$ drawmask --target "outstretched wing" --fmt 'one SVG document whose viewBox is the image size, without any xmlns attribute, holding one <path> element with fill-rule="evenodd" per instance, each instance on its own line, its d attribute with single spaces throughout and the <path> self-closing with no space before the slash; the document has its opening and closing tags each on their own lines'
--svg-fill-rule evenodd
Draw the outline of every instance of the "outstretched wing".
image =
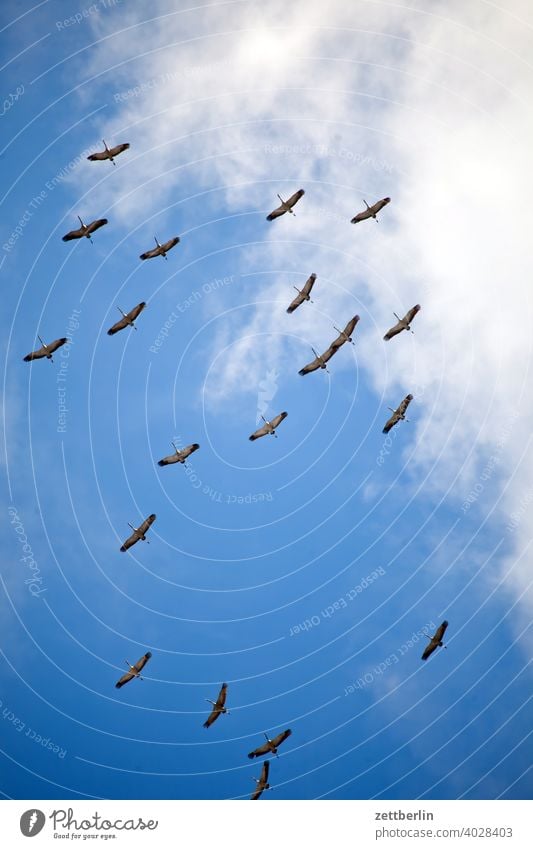
<svg viewBox="0 0 533 849">
<path fill-rule="evenodd" d="M 269 768 L 270 762 L 269 760 L 265 760 L 262 765 L 262 769 L 259 780 L 256 785 L 256 788 L 251 797 L 252 800 L 256 800 L 259 799 L 265 789 L 267 788 L 268 784 Z"/>
<path fill-rule="evenodd" d="M 352 224 L 358 223 L 371 217 L 372 213 L 370 209 L 367 209 L 355 215 L 351 220 Z"/>
<path fill-rule="evenodd" d="M 301 375 L 304 375 L 313 372 L 321 367 L 321 362 L 317 356 L 313 361 L 309 363 L 297 372 Z"/>
<path fill-rule="evenodd" d="M 287 210 L 282 206 L 279 206 L 270 213 L 266 218 L 267 221 L 271 221 L 285 214 Z"/>
<path fill-rule="evenodd" d="M 112 327 L 108 329 L 107 334 L 109 335 L 113 335 L 123 329 L 128 325 L 128 321 L 126 317 L 122 317 L 120 320 L 115 323 Z"/>
<path fill-rule="evenodd" d="M 290 304 L 286 311 L 290 314 L 296 310 L 298 306 L 302 304 L 305 299 L 302 293 L 298 292 L 296 296 Z"/>
<path fill-rule="evenodd" d="M 437 642 L 433 637 L 428 644 L 421 657 L 422 660 L 427 660 L 433 652 L 437 649 L 438 645 L 438 640 Z"/>
<path fill-rule="evenodd" d="M 225 683 L 223 683 L 220 690 L 217 700 L 216 705 L 219 708 L 223 708 L 225 704 L 227 696 L 227 689 L 228 685 Z"/>
<path fill-rule="evenodd" d="M 59 348 L 66 344 L 68 340 L 66 337 L 62 337 L 62 338 L 55 340 L 47 346 L 49 353 L 53 353 Z"/>
<path fill-rule="evenodd" d="M 401 416 L 405 415 L 405 413 L 410 403 L 413 399 L 413 395 L 412 394 L 408 394 L 403 400 L 399 406 L 398 411 L 398 412 Z"/>
<path fill-rule="evenodd" d="M 116 688 L 120 688 L 130 681 L 135 677 L 134 673 L 130 671 L 128 671 L 122 676 L 116 684 L 115 686 Z"/>
<path fill-rule="evenodd" d="M 79 229 L 69 231 L 67 234 L 62 237 L 62 240 L 66 242 L 72 240 L 78 239 L 84 237 L 87 231 L 84 227 L 77 228 Z"/>
<path fill-rule="evenodd" d="M 393 327 L 391 327 L 383 337 L 385 341 L 389 340 L 400 333 L 405 329 L 405 325 L 402 321 L 398 321 Z"/>
<path fill-rule="evenodd" d="M 420 305 L 417 304 L 410 309 L 405 316 L 404 319 L 407 323 L 408 324 L 410 324 L 416 315 L 420 310 L 421 309 Z"/>
<path fill-rule="evenodd" d="M 142 302 L 137 305 L 128 313 L 128 317 L 133 321 L 136 319 L 146 306 L 146 302 Z"/>
<path fill-rule="evenodd" d="M 382 432 L 387 435 L 392 428 L 399 420 L 399 416 L 396 410 L 390 417 L 387 421 Z"/>
<path fill-rule="evenodd" d="M 110 155 L 114 157 L 117 156 L 124 151 L 128 149 L 129 149 L 130 145 L 129 143 L 122 143 L 110 149 Z"/>
<path fill-rule="evenodd" d="M 282 421 L 287 417 L 288 413 L 284 411 L 285 412 L 282 412 L 276 416 L 271 420 L 271 425 L 275 428 L 277 428 Z"/>
<path fill-rule="evenodd" d="M 291 208 L 298 202 L 305 193 L 305 190 L 299 189 L 291 196 L 289 198 L 286 202 L 287 206 Z"/>
<path fill-rule="evenodd" d="M 265 743 L 248 754 L 248 758 L 252 759 L 255 757 L 259 757 L 264 754 L 268 753 L 270 751 L 270 747 L 268 743 Z"/>
<path fill-rule="evenodd" d="M 295 311 L 299 305 L 303 302 L 310 293 L 312 289 L 316 279 L 316 274 L 312 273 L 304 285 L 301 291 L 299 291 L 297 295 L 291 303 L 287 309 L 287 313 L 291 313 Z"/>
<path fill-rule="evenodd" d="M 88 156 L 87 159 L 90 161 L 101 161 L 105 160 L 109 158 L 108 152 L 105 150 L 101 152 L 97 152 Z"/>
<path fill-rule="evenodd" d="M 148 652 L 140 658 L 134 665 L 137 672 L 141 672 L 145 665 L 149 661 L 152 656 L 152 652 Z"/>
<path fill-rule="evenodd" d="M 344 330 L 332 343 L 330 347 L 337 350 L 350 338 L 356 326 L 360 319 L 360 315 L 356 315 L 348 322 Z"/>
<path fill-rule="evenodd" d="M 193 453 L 200 448 L 200 446 L 197 442 L 186 447 L 180 452 L 183 459 L 187 458 Z"/>
<path fill-rule="evenodd" d="M 226 701 L 227 689 L 227 684 L 223 683 L 221 688 L 216 702 L 214 707 L 205 723 L 204 722 L 203 727 L 208 728 L 213 724 L 220 715 L 224 706 Z"/>
<path fill-rule="evenodd" d="M 165 457 L 158 461 L 158 465 L 162 467 L 167 465 L 172 464 L 179 462 L 180 456 L 179 452 Z"/>
<path fill-rule="evenodd" d="M 180 238 L 178 237 L 173 237 L 173 238 L 169 240 L 162 246 L 164 251 L 166 252 L 170 250 L 180 242 Z"/>
<path fill-rule="evenodd" d="M 292 733 L 291 729 L 287 729 L 272 740 L 272 743 L 274 746 L 276 748 L 288 738 Z"/>
<path fill-rule="evenodd" d="M 143 260 L 156 257 L 160 255 L 161 251 L 160 247 L 157 247 L 144 253 L 140 255 L 140 259 Z"/>
<path fill-rule="evenodd" d="M 217 707 L 213 707 L 213 708 L 208 718 L 203 724 L 203 728 L 209 728 L 216 720 L 220 715 L 220 711 Z"/>
<path fill-rule="evenodd" d="M 98 219 L 94 221 L 87 225 L 86 232 L 90 234 L 94 232 L 103 226 L 108 225 L 108 219 L 104 218 L 102 219 Z"/>
<path fill-rule="evenodd" d="M 47 350 L 42 346 L 41 348 L 35 351 L 30 353 L 23 358 L 24 362 L 29 362 L 33 360 L 39 359 L 47 356 Z"/>
<path fill-rule="evenodd" d="M 448 626 L 448 621 L 445 620 L 439 627 L 436 632 L 434 636 L 434 640 L 435 639 L 439 642 L 441 642 Z"/>
<path fill-rule="evenodd" d="M 253 441 L 264 436 L 265 435 L 269 432 L 266 423 L 265 424 L 253 433 L 250 436 L 248 440 Z"/>
<path fill-rule="evenodd" d="M 372 211 L 375 215 L 389 203 L 391 199 L 390 197 L 387 197 L 380 200 L 374 204 L 371 208 Z"/>
<path fill-rule="evenodd" d="M 141 535 L 144 535 L 150 527 L 156 518 L 156 514 L 150 514 L 143 522 L 139 527 L 138 530 Z"/>
<path fill-rule="evenodd" d="M 140 534 L 135 530 L 124 542 L 120 549 L 121 552 L 124 552 L 130 548 L 136 543 L 137 543 L 140 538 Z"/>
</svg>

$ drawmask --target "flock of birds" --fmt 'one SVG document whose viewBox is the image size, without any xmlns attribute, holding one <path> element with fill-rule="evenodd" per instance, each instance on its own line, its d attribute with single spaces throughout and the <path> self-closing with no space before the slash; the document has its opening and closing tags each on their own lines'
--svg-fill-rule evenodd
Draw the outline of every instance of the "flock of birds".
<svg viewBox="0 0 533 849">
<path fill-rule="evenodd" d="M 338 335 L 325 351 L 320 355 L 313 347 L 314 359 L 298 371 L 303 376 L 319 369 L 328 370 L 326 365 L 345 343 L 354 344 L 352 335 L 361 317 L 355 315 L 346 325 L 343 331 L 335 326 Z M 266 742 L 249 753 L 248 757 L 252 759 L 271 754 L 278 756 L 278 748 L 293 732 L 287 728 L 272 739 L 265 733 Z M 65 242 L 85 238 L 92 242 L 92 234 L 109 222 L 104 218 L 95 220 L 86 225 L 78 215 L 80 227 L 70 231 L 62 238 Z M 128 523 L 133 532 L 122 544 L 120 551 L 125 552 L 139 541 L 147 541 L 146 534 L 157 517 L 153 512 L 137 528 Z M 125 314 L 119 307 L 122 317 L 107 331 L 108 335 L 113 335 L 129 326 L 136 330 L 135 322 L 147 304 L 142 301 Z M 27 362 L 43 358 L 53 361 L 53 354 L 69 340 L 63 337 L 47 344 L 38 336 L 42 346 L 24 357 Z M 207 700 L 212 706 L 212 710 L 204 724 L 207 729 L 223 714 L 229 714 L 226 705 L 228 684 L 223 683 L 216 701 Z M 267 221 L 272 221 L 288 213 L 295 215 L 293 208 L 306 192 L 302 188 L 285 200 L 278 194 L 280 205 L 267 216 Z M 383 338 L 387 341 L 404 331 L 411 331 L 411 323 L 421 308 L 418 304 L 409 310 L 402 319 L 394 313 L 397 323 L 389 329 Z M 151 652 L 147 652 L 134 665 L 126 661 L 128 670 L 115 685 L 119 689 L 135 678 L 143 681 L 141 673 L 152 656 Z M 318 275 L 312 273 L 301 290 L 295 287 L 297 294 L 286 310 L 290 315 L 305 302 L 312 302 L 310 296 Z M 160 467 L 178 463 L 184 464 L 188 457 L 200 447 L 197 442 L 180 449 L 172 442 L 174 453 L 157 461 Z M 266 435 L 278 436 L 275 431 L 288 414 L 284 410 L 269 421 L 263 418 L 264 424 L 249 436 L 252 442 Z M 406 411 L 414 396 L 408 394 L 396 409 L 389 408 L 392 413 L 382 430 L 386 435 L 398 422 L 406 420 Z M 91 161 L 108 161 L 115 165 L 115 158 L 131 146 L 125 142 L 109 149 L 104 139 L 104 149 L 87 157 Z M 167 253 L 179 243 L 180 239 L 176 236 L 161 244 L 155 236 L 156 247 L 141 254 L 139 259 L 146 260 L 160 256 L 167 260 Z M 370 206 L 364 201 L 366 209 L 354 216 L 350 222 L 355 224 L 371 218 L 378 222 L 377 215 L 391 200 L 387 196 Z M 428 636 L 429 642 L 422 655 L 422 660 L 427 660 L 436 649 L 443 646 L 443 638 L 449 622 L 443 621 L 433 636 Z M 263 792 L 271 787 L 268 782 L 270 762 L 265 759 L 251 799 L 259 799 Z"/>
</svg>

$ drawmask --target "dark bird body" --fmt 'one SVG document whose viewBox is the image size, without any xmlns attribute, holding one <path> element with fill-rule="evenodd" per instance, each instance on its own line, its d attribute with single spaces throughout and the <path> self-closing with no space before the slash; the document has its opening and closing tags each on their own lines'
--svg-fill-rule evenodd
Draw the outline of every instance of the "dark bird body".
<svg viewBox="0 0 533 849">
<path fill-rule="evenodd" d="M 128 313 L 124 313 L 118 308 L 123 317 L 117 322 L 107 331 L 108 335 L 112 335 L 129 326 L 136 330 L 134 322 L 139 315 L 146 306 L 146 302 L 141 302 Z"/>
<path fill-rule="evenodd" d="M 278 193 L 278 197 L 281 201 L 281 205 L 272 211 L 266 218 L 266 220 L 271 221 L 287 213 L 290 213 L 294 215 L 293 208 L 305 193 L 304 189 L 300 189 L 293 194 L 287 201 L 284 201 Z"/>
<path fill-rule="evenodd" d="M 270 788 L 268 781 L 270 761 L 265 760 L 262 766 L 262 770 L 259 779 L 254 779 L 256 782 L 256 787 L 251 797 L 251 800 L 255 800 L 259 799 L 264 791 Z"/>
<path fill-rule="evenodd" d="M 133 532 L 126 540 L 121 547 L 119 551 L 124 552 L 135 544 L 140 540 L 149 542 L 146 539 L 146 533 L 156 518 L 156 514 L 151 514 L 138 528 L 134 528 L 129 522 Z"/>
<path fill-rule="evenodd" d="M 30 353 L 23 358 L 26 363 L 37 359 L 46 358 L 53 361 L 53 353 L 59 348 L 68 342 L 68 338 L 63 337 L 52 342 L 48 345 L 44 343 L 42 339 L 38 337 L 40 342 L 42 343 L 42 347 L 39 349 Z"/>
<path fill-rule="evenodd" d="M 264 754 L 271 753 L 277 755 L 277 749 L 292 733 L 291 729 L 287 729 L 271 740 L 266 734 L 264 735 L 267 742 L 261 746 L 249 753 L 248 756 L 251 759 L 258 757 Z"/>
<path fill-rule="evenodd" d="M 203 726 L 205 728 L 209 728 L 218 718 L 221 714 L 225 714 L 230 712 L 225 708 L 225 704 L 227 695 L 227 684 L 223 682 L 216 702 L 206 700 L 213 705 L 213 709 Z"/>
<path fill-rule="evenodd" d="M 297 295 L 286 310 L 289 314 L 295 311 L 304 301 L 308 301 L 312 302 L 310 298 L 310 294 L 316 279 L 317 274 L 312 273 L 301 290 L 294 287 L 298 293 Z"/>
<path fill-rule="evenodd" d="M 186 459 L 195 451 L 199 449 L 200 445 L 196 443 L 190 445 L 180 450 L 176 447 L 174 443 L 170 443 L 175 447 L 175 453 L 166 457 L 165 457 L 158 461 L 158 465 L 162 467 L 171 464 L 180 463 L 184 464 Z"/>
<path fill-rule="evenodd" d="M 383 338 L 387 341 L 405 330 L 413 332 L 411 329 L 410 325 L 416 315 L 421 309 L 420 305 L 417 304 L 407 312 L 405 316 L 401 318 L 394 313 L 395 317 L 398 319 L 397 323 L 387 332 Z"/>
<path fill-rule="evenodd" d="M 130 681 L 134 678 L 140 678 L 142 679 L 140 673 L 148 661 L 152 656 L 151 652 L 148 652 L 140 658 L 134 665 L 130 665 L 127 660 L 126 662 L 129 667 L 129 671 L 124 674 L 115 685 L 116 688 L 120 688 Z"/>
<path fill-rule="evenodd" d="M 359 315 L 355 315 L 348 323 L 343 331 L 335 327 L 339 335 L 332 343 L 330 347 L 336 351 L 346 342 L 353 344 L 352 334 L 356 326 L 360 319 Z"/>
<path fill-rule="evenodd" d="M 400 421 L 405 419 L 405 413 L 410 403 L 413 399 L 413 395 L 409 394 L 404 399 L 398 407 L 393 412 L 392 416 L 387 421 L 383 430 L 383 434 L 388 434 L 391 429 Z"/>
<path fill-rule="evenodd" d="M 249 438 L 250 442 L 269 434 L 276 437 L 275 430 L 283 420 L 287 417 L 288 413 L 284 411 L 277 415 L 270 421 L 266 421 L 263 416 L 264 425 L 254 432 Z"/>
<path fill-rule="evenodd" d="M 145 260 L 159 256 L 161 256 L 165 259 L 167 259 L 166 254 L 181 241 L 179 237 L 174 237 L 161 245 L 155 236 L 156 248 L 150 250 L 140 255 L 140 260 Z"/>
<path fill-rule="evenodd" d="M 378 201 L 370 207 L 365 200 L 364 202 L 367 209 L 362 212 L 357 214 L 350 220 L 354 224 L 370 218 L 372 218 L 377 221 L 377 213 L 381 211 L 390 201 L 391 197 L 387 197 Z"/>
<path fill-rule="evenodd" d="M 80 239 L 86 237 L 91 241 L 91 234 L 103 226 L 108 224 L 108 219 L 105 218 L 96 220 L 87 225 L 83 223 L 82 219 L 78 216 L 81 226 L 76 230 L 69 231 L 67 234 L 62 237 L 62 240 L 66 242 L 72 240 Z"/>
<path fill-rule="evenodd" d="M 443 637 L 448 626 L 448 621 L 444 620 L 438 628 L 423 653 L 421 657 L 422 660 L 427 660 L 434 651 L 439 647 L 443 647 Z"/>
<path fill-rule="evenodd" d="M 98 161 L 109 160 L 115 166 L 114 158 L 130 147 L 130 143 L 123 143 L 109 149 L 104 139 L 103 141 L 104 147 L 104 151 L 99 152 L 92 154 L 86 158 L 90 161 Z"/>
</svg>

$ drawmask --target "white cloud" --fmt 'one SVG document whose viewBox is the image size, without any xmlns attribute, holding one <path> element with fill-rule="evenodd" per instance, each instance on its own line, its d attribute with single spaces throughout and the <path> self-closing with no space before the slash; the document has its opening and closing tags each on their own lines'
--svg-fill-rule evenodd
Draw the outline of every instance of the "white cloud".
<svg viewBox="0 0 533 849">
<path fill-rule="evenodd" d="M 518 19 L 532 16 L 527 3 L 516 1 L 506 11 L 489 4 L 465 4 L 450 0 L 416 11 L 375 4 L 300 3 L 225 4 L 207 9 L 201 19 L 193 13 L 156 16 L 168 9 L 165 3 L 154 3 L 154 21 L 116 34 L 95 49 L 88 72 L 102 71 L 112 58 L 118 69 L 100 79 L 115 107 L 100 129 L 113 142 L 134 136 L 130 163 L 93 190 L 103 209 L 115 202 L 114 216 L 133 226 L 194 191 L 213 191 L 205 197 L 205 217 L 267 209 L 275 203 L 275 192 L 307 188 L 296 215 L 263 226 L 267 243 L 241 252 L 246 268 L 264 272 L 275 267 L 331 279 L 329 309 L 337 322 L 365 308 L 357 354 L 377 392 L 395 398 L 415 383 L 417 453 L 413 468 L 421 476 L 431 469 L 431 485 L 461 501 L 512 418 L 512 430 L 503 447 L 498 472 L 514 477 L 498 507 L 505 514 L 517 509 L 533 475 L 533 462 L 522 450 L 528 440 L 533 397 L 528 372 L 531 356 L 531 273 L 533 250 L 529 224 L 531 115 L 527 95 L 532 79 L 527 59 L 531 29 Z M 214 336 L 210 360 L 229 342 L 228 355 L 219 359 L 217 397 L 253 391 L 254 375 L 264 376 L 264 347 L 255 343 L 256 334 L 271 333 L 268 366 L 282 371 L 283 362 L 294 357 L 295 344 L 278 332 L 288 327 L 281 303 L 288 294 L 288 275 L 253 288 L 256 298 L 280 301 L 280 306 L 267 311 L 261 306 L 229 317 Z M 392 311 L 403 312 L 419 301 L 423 306 L 414 326 L 415 336 L 382 343 L 380 337 L 390 324 Z M 318 310 L 306 309 L 289 324 L 314 345 L 327 336 L 329 323 Z M 380 223 L 348 224 L 364 196 L 370 201 L 387 194 L 393 198 Z M 515 530 L 516 552 L 529 540 L 531 509 Z M 516 589 L 522 590 L 528 576 L 523 565 L 515 570 Z M 98 20 L 99 35 L 106 35 L 104 18 Z M 187 204 L 177 214 L 186 225 Z M 161 217 L 176 220 L 175 208 Z M 127 12 L 132 25 L 140 12 Z"/>
</svg>

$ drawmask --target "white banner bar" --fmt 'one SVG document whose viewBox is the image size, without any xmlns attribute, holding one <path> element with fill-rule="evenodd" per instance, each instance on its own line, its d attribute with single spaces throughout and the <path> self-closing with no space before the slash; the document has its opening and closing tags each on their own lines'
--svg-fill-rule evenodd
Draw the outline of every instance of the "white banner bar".
<svg viewBox="0 0 533 849">
<path fill-rule="evenodd" d="M 422 803 L 410 801 L 377 802 L 367 801 L 274 801 L 266 797 L 258 802 L 263 807 L 242 801 L 3 801 L 0 806 L 2 847 L 30 846 L 39 847 L 57 846 L 68 840 L 83 845 L 134 847 L 172 847 L 233 849 L 288 849 L 295 847 L 306 849 L 329 849 L 333 846 L 361 849 L 393 847 L 459 849 L 529 849 L 533 848 L 532 803 L 525 801 L 443 801 Z M 35 836 L 35 844 L 28 843 Z"/>
</svg>

